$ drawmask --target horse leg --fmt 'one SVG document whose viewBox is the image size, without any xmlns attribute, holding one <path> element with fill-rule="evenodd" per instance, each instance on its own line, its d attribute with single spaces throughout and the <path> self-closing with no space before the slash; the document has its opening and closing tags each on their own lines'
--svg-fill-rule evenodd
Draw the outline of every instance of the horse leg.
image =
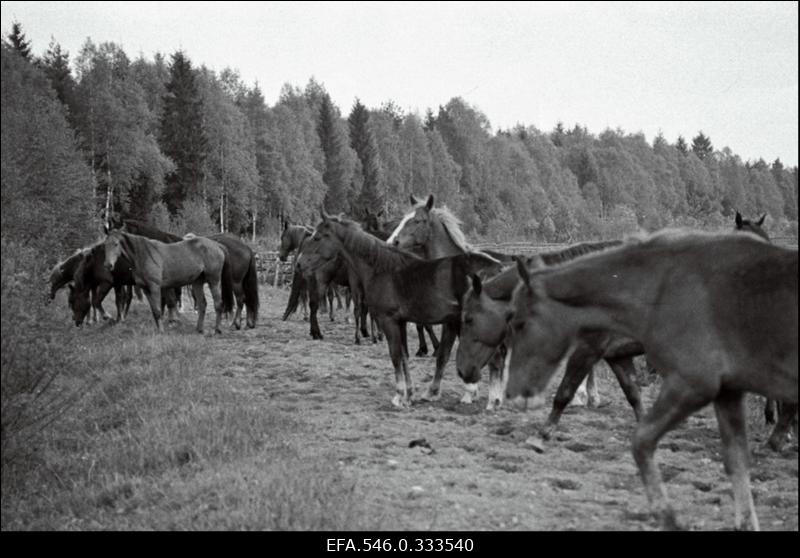
<svg viewBox="0 0 800 558">
<path fill-rule="evenodd" d="M 221 285 L 220 281 L 213 283 L 209 282 L 209 288 L 211 292 L 215 310 L 215 334 L 222 334 L 221 326 L 220 328 L 223 315 L 223 306 L 224 308 L 222 297 Z"/>
<path fill-rule="evenodd" d="M 192 285 L 192 290 L 198 316 L 196 327 L 197 333 L 203 333 L 203 327 L 206 308 L 206 300 L 203 287 L 204 284 L 202 279 L 195 281 Z M 216 307 L 216 300 L 215 305 Z"/>
<path fill-rule="evenodd" d="M 440 341 L 438 340 L 432 325 L 425 325 L 424 328 L 430 337 L 433 348 L 433 352 L 432 356 L 437 356 L 440 343 Z"/>
<path fill-rule="evenodd" d="M 355 304 L 353 295 L 350 288 L 345 289 L 345 314 L 346 316 L 345 321 L 349 320 L 349 317 L 346 312 L 350 309 L 351 303 Z"/>
<path fill-rule="evenodd" d="M 748 448 L 746 434 L 744 399 L 744 392 L 722 389 L 714 402 L 714 405 L 722 441 L 723 457 L 725 469 L 733 484 L 734 508 L 734 525 L 737 530 L 741 530 L 743 524 L 742 520 L 743 512 L 748 515 L 749 523 L 754 531 L 759 531 L 759 524 L 752 496 L 748 467 Z"/>
<path fill-rule="evenodd" d="M 335 295 L 338 299 L 338 293 L 336 293 L 335 286 L 331 285 L 328 289 L 327 296 L 329 311 L 329 316 L 331 322 L 335 321 L 334 307 L 333 303 L 334 297 Z M 339 308 L 341 308 L 341 301 L 339 301 Z"/>
<path fill-rule="evenodd" d="M 151 283 L 148 286 L 147 296 L 156 325 L 157 330 L 162 334 L 164 331 L 161 318 L 162 317 L 161 308 L 161 289 L 156 285 Z"/>
<path fill-rule="evenodd" d="M 317 318 L 317 314 L 319 307 L 319 300 L 321 297 L 324 301 L 325 291 L 324 287 L 320 288 L 315 282 L 309 282 L 309 287 L 308 292 L 310 312 L 310 334 L 313 340 L 321 340 L 324 338 L 320 330 Z"/>
<path fill-rule="evenodd" d="M 778 407 L 778 420 L 768 440 L 767 444 L 773 451 L 780 452 L 787 438 L 788 433 L 797 415 L 798 407 L 798 403 L 789 403 L 783 402 Z"/>
<path fill-rule="evenodd" d="M 107 313 L 103 308 L 102 303 L 105 298 L 110 291 L 112 287 L 112 283 L 103 282 L 96 288 L 95 295 L 95 300 L 94 302 L 97 309 L 102 317 L 103 320 L 113 320 L 112 316 Z"/>
<path fill-rule="evenodd" d="M 506 347 L 503 342 L 497 348 L 488 362 L 489 372 L 489 385 L 486 411 L 494 411 L 500 408 L 504 400 L 505 387 L 508 379 L 504 376 L 505 366 Z"/>
<path fill-rule="evenodd" d="M 234 293 L 237 306 L 233 322 L 233 325 L 237 331 L 241 329 L 241 318 L 242 312 L 244 305 L 244 292 L 241 285 L 242 284 L 234 283 Z"/>
<path fill-rule="evenodd" d="M 380 320 L 381 325 L 386 337 L 391 359 L 395 370 L 395 394 L 392 399 L 392 405 L 399 408 L 408 408 L 411 404 L 411 395 L 413 388 L 409 380 L 407 365 L 402 345 L 401 329 L 400 324 L 383 316 Z"/>
<path fill-rule="evenodd" d="M 404 358 L 407 360 L 409 357 L 407 335 L 407 323 L 402 321 L 400 329 L 401 337 L 401 342 L 403 350 Z"/>
<path fill-rule="evenodd" d="M 355 328 L 355 332 L 354 341 L 356 345 L 360 345 L 360 333 L 359 329 L 360 325 L 360 321 L 361 303 L 357 300 L 353 300 L 353 311 Z"/>
<path fill-rule="evenodd" d="M 636 420 L 638 423 L 644 415 L 640 391 L 636 379 L 636 370 L 632 357 L 624 357 L 616 359 L 605 359 L 609 365 L 634 412 Z"/>
<path fill-rule="evenodd" d="M 126 301 L 122 318 L 123 322 L 128 315 L 130 306 L 132 302 L 134 295 L 134 289 L 133 285 L 126 285 Z"/>
<path fill-rule="evenodd" d="M 309 317 L 309 300 L 308 289 L 300 294 L 300 299 L 302 304 L 303 312 L 303 319 L 308 321 Z"/>
<path fill-rule="evenodd" d="M 673 510 L 668 502 L 659 470 L 654 461 L 654 455 L 659 439 L 691 414 L 706 405 L 712 397 L 698 392 L 697 388 L 688 384 L 677 374 L 667 375 L 663 369 L 664 379 L 660 392 L 651 409 L 638 425 L 634 433 L 632 443 L 632 453 L 645 487 L 651 510 L 661 518 L 664 527 L 668 529 L 677 529 L 678 527 Z"/>
<path fill-rule="evenodd" d="M 578 343 L 573 351 L 566 360 L 566 368 L 562 380 L 557 389 L 551 410 L 545 423 L 539 431 L 539 435 L 546 440 L 550 439 L 559 422 L 565 408 L 573 399 L 577 391 L 591 371 L 595 363 L 599 360 L 600 356 L 597 351 L 587 344 L 583 343 Z"/>
<path fill-rule="evenodd" d="M 114 285 L 113 287 L 115 295 L 115 305 L 117 312 L 115 323 L 119 323 L 122 319 L 123 314 L 124 310 L 124 306 L 126 302 L 126 293 L 125 291 L 126 287 L 122 285 Z"/>
<path fill-rule="evenodd" d="M 442 334 L 436 360 L 436 368 L 433 379 L 424 398 L 431 401 L 435 401 L 440 399 L 440 385 L 444 369 L 449 359 L 452 348 L 458 333 L 457 325 L 450 323 L 445 323 L 442 328 Z"/>
<path fill-rule="evenodd" d="M 416 327 L 419 339 L 419 348 L 415 356 L 420 357 L 428 355 L 428 349 L 424 332 L 425 330 L 423 326 L 417 323 Z"/>
<path fill-rule="evenodd" d="M 598 390 L 596 376 L 593 368 L 587 376 L 586 384 L 587 398 L 587 408 L 599 408 L 601 404 L 600 398 Z"/>
</svg>

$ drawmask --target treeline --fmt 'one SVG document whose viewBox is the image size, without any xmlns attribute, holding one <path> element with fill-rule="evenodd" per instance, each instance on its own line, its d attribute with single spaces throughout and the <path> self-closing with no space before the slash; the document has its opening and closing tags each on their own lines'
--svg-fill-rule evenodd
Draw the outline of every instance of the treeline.
<svg viewBox="0 0 800 558">
<path fill-rule="evenodd" d="M 617 236 L 633 229 L 681 225 L 715 229 L 729 227 L 736 209 L 749 216 L 766 212 L 772 234 L 797 235 L 797 167 L 785 169 L 779 160 L 744 162 L 728 149 L 716 150 L 702 131 L 689 143 L 680 136 L 674 144 L 659 135 L 650 145 L 643 135 L 609 129 L 596 136 L 579 126 L 543 132 L 529 125 L 493 132 L 486 116 L 459 97 L 422 115 L 407 114 L 391 101 L 370 109 L 356 99 L 346 116 L 313 77 L 303 89 L 286 84 L 274 106 L 268 106 L 258 85 L 247 86 L 232 69 L 218 73 L 194 65 L 183 52 L 132 61 L 117 44 L 86 42 L 74 60 L 54 42 L 41 58 L 35 58 L 18 24 L 3 45 L 3 217 L 19 223 L 38 202 L 50 208 L 33 214 L 47 222 L 89 223 L 109 214 L 139 218 L 178 232 L 222 230 L 249 235 L 274 234 L 282 218 L 313 224 L 320 206 L 360 218 L 366 210 L 385 209 L 390 216 L 406 210 L 408 195 L 433 193 L 459 216 L 473 239 L 563 241 Z"/>
</svg>

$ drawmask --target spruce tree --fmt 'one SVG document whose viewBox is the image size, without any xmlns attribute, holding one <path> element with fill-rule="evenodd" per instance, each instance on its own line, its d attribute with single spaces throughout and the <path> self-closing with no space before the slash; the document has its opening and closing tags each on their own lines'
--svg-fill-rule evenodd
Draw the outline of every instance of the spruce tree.
<svg viewBox="0 0 800 558">
<path fill-rule="evenodd" d="M 172 63 L 170 67 L 170 79 L 166 86 L 167 93 L 163 98 L 160 144 L 162 150 L 176 165 L 175 171 L 167 176 L 163 199 L 171 213 L 175 214 L 187 198 L 194 197 L 200 193 L 204 177 L 203 169 L 208 149 L 208 140 L 203 127 L 202 100 L 190 61 L 183 52 L 179 51 L 172 55 Z"/>
<path fill-rule="evenodd" d="M 31 61 L 31 43 L 27 41 L 24 34 L 20 22 L 13 22 L 12 27 L 12 32 L 8 34 L 6 43 L 15 51 L 27 60 Z"/>
<path fill-rule="evenodd" d="M 61 103 L 71 108 L 74 101 L 73 97 L 76 83 L 72 75 L 69 63 L 69 53 L 62 50 L 60 45 L 51 38 L 51 41 L 46 52 L 39 62 L 39 65 L 47 76 Z"/>
<path fill-rule="evenodd" d="M 701 130 L 697 136 L 693 138 L 692 145 L 692 150 L 699 159 L 703 160 L 714 151 L 709 137 L 705 136 Z"/>
<path fill-rule="evenodd" d="M 679 135 L 675 146 L 682 154 L 686 155 L 688 152 L 688 146 L 685 140 L 682 136 Z"/>
<path fill-rule="evenodd" d="M 338 111 L 332 102 L 329 95 L 325 93 L 321 100 L 317 124 L 317 130 L 325 160 L 323 176 L 323 181 L 328 187 L 325 199 L 325 205 L 328 212 L 348 212 L 350 208 L 348 202 L 351 177 L 347 171 L 344 151 L 348 146 L 339 129 L 338 122 L 339 118 Z"/>
<path fill-rule="evenodd" d="M 357 199 L 357 205 L 362 211 L 367 210 L 375 213 L 380 207 L 381 175 L 380 171 L 379 154 L 376 139 L 369 122 L 369 111 L 357 98 L 348 119 L 350 134 L 350 144 L 360 160 L 363 179 L 362 190 Z"/>
</svg>

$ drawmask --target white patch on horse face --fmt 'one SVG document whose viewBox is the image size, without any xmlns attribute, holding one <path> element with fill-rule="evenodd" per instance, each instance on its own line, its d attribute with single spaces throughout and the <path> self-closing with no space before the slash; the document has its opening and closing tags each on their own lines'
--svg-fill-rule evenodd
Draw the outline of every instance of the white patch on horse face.
<svg viewBox="0 0 800 558">
<path fill-rule="evenodd" d="M 478 392 L 478 383 L 465 383 L 464 386 L 465 392 L 461 399 L 461 403 L 470 404 L 472 403 Z"/>
<path fill-rule="evenodd" d="M 393 244 L 400 232 L 404 227 L 407 222 L 414 217 L 416 211 L 412 211 L 404 216 L 399 224 L 386 241 L 387 244 Z"/>
</svg>

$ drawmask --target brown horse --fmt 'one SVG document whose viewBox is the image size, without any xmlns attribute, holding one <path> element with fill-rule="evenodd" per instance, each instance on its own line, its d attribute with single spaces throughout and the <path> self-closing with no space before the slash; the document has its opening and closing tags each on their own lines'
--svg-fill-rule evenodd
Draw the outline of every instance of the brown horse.
<svg viewBox="0 0 800 558">
<path fill-rule="evenodd" d="M 501 359 L 505 354 L 505 323 L 510 310 L 511 296 L 519 280 L 516 268 L 511 267 L 484 282 L 477 276 L 472 278 L 472 287 L 464 296 L 460 339 L 456 357 L 457 373 L 468 384 L 475 385 L 476 393 L 481 368 L 488 363 L 490 368 L 490 383 L 487 410 L 499 408 L 503 398 L 503 385 L 501 375 L 503 364 Z M 565 408 L 572 400 L 584 379 L 589 378 L 589 406 L 599 406 L 592 372 L 594 364 L 602 358 L 608 363 L 633 409 L 637 422 L 643 414 L 639 390 L 634 380 L 635 376 L 634 357 L 643 354 L 641 345 L 631 340 L 601 332 L 582 332 L 578 346 L 569 359 L 564 377 L 557 391 L 551 412 L 540 433 L 546 440 L 556 427 Z M 565 262 L 580 256 L 621 245 L 620 240 L 577 244 L 562 250 L 540 254 L 527 260 L 528 265 L 534 262 L 550 265 Z"/>
<path fill-rule="evenodd" d="M 426 324 L 444 324 L 434 377 L 425 397 L 430 400 L 439 399 L 443 371 L 458 333 L 460 318 L 460 301 L 467 287 L 467 275 L 488 267 L 499 266 L 499 262 L 481 253 L 473 253 L 433 260 L 424 260 L 410 253 L 395 248 L 364 232 L 359 224 L 343 218 L 329 216 L 322 211 L 323 220 L 317 228 L 314 237 L 320 241 L 320 253 L 332 257 L 334 252 L 339 251 L 358 275 L 364 289 L 365 302 L 384 332 L 395 370 L 396 392 L 391 402 L 397 407 L 408 407 L 411 403 L 412 386 L 407 361 L 406 323 L 411 322 Z"/>
<path fill-rule="evenodd" d="M 517 265 L 522 281 L 513 294 L 509 352 L 505 362 L 508 369 L 507 397 L 527 401 L 538 397 L 582 330 L 613 331 L 639 341 L 664 380 L 655 404 L 637 426 L 633 439 L 633 454 L 652 507 L 667 527 L 676 527 L 675 515 L 664 493 L 654 454 L 659 439 L 699 409 L 713 402 L 721 434 L 725 469 L 732 479 L 736 528 L 742 527 L 745 514 L 753 530 L 759 527 L 749 482 L 744 394 L 754 392 L 797 405 L 798 397 L 798 367 L 797 346 L 798 324 L 798 250 L 774 246 L 751 234 L 713 234 L 665 231 L 625 245 L 531 274 L 523 264 Z"/>
<path fill-rule="evenodd" d="M 203 285 L 208 284 L 212 294 L 216 315 L 215 333 L 221 333 L 220 324 L 223 312 L 230 312 L 233 305 L 233 290 L 230 265 L 226 249 L 220 244 L 205 237 L 196 237 L 169 244 L 113 229 L 108 234 L 104 243 L 106 268 L 112 269 L 120 255 L 130 260 L 135 282 L 146 292 L 157 328 L 163 333 L 161 319 L 161 288 L 177 288 L 191 284 L 198 307 L 197 331 L 202 333 L 206 302 Z"/>
</svg>

